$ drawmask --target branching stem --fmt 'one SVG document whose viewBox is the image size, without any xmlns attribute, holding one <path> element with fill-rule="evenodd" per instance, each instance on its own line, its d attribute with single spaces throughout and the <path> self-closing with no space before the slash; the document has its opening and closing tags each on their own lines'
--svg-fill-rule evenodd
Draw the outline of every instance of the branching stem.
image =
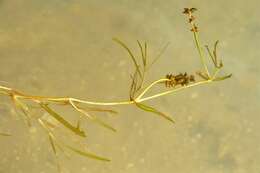
<svg viewBox="0 0 260 173">
<path fill-rule="evenodd" d="M 177 88 L 172 88 L 171 90 L 163 92 L 146 97 L 142 98 L 152 87 L 159 83 L 161 83 L 166 81 L 169 79 L 165 79 L 163 78 L 153 82 L 148 86 L 144 89 L 144 91 L 134 100 L 136 101 L 129 101 L 109 102 L 101 102 L 89 101 L 76 98 L 68 97 L 53 97 L 37 96 L 33 96 L 24 94 L 20 95 L 12 89 L 7 87 L 1 86 L 0 85 L 0 89 L 9 93 L 12 91 L 14 91 L 13 95 L 14 94 L 16 98 L 24 99 L 28 99 L 33 101 L 37 103 L 44 102 L 64 103 L 70 103 L 74 108 L 75 104 L 73 103 L 78 103 L 90 105 L 104 106 L 108 106 L 127 105 L 133 104 L 136 102 L 140 103 L 146 101 L 151 100 L 155 98 L 170 94 L 171 93 L 188 88 L 208 83 L 214 81 L 211 79 L 198 82 L 185 86 L 184 86 Z"/>
</svg>

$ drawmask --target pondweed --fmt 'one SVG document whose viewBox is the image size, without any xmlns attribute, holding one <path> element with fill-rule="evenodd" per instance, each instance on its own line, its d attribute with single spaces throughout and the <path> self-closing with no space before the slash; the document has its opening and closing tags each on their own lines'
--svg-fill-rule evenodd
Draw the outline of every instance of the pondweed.
<svg viewBox="0 0 260 173">
<path fill-rule="evenodd" d="M 61 151 L 64 153 L 70 151 L 89 158 L 104 161 L 110 161 L 109 159 L 93 154 L 87 151 L 72 147 L 68 145 L 55 134 L 55 129 L 58 125 L 40 117 L 34 117 L 31 113 L 31 106 L 27 103 L 31 102 L 37 105 L 37 109 L 41 109 L 58 122 L 62 126 L 73 134 L 84 139 L 87 136 L 85 131 L 81 127 L 81 123 L 84 119 L 89 120 L 102 126 L 114 132 L 117 130 L 97 117 L 93 115 L 102 112 L 113 114 L 117 113 L 116 111 L 108 109 L 104 109 L 103 106 L 135 105 L 136 107 L 159 116 L 167 120 L 171 123 L 175 122 L 172 117 L 163 113 L 152 106 L 145 104 L 146 101 L 174 93 L 178 91 L 201 85 L 223 80 L 231 77 L 231 74 L 222 76 L 219 76 L 219 72 L 223 68 L 223 64 L 217 55 L 217 47 L 218 41 L 216 41 L 212 52 L 207 45 L 205 51 L 199 40 L 199 29 L 195 21 L 194 12 L 198 10 L 195 8 L 185 8 L 183 12 L 188 18 L 188 22 L 191 27 L 190 31 L 192 32 L 196 48 L 198 52 L 202 67 L 203 68 L 194 74 L 181 73 L 177 74 L 169 74 L 145 86 L 146 73 L 157 60 L 160 56 L 156 57 L 154 60 L 150 61 L 147 55 L 148 47 L 146 42 L 143 43 L 137 39 L 137 44 L 140 50 L 141 57 L 139 57 L 133 53 L 129 47 L 122 41 L 116 38 L 112 39 L 119 45 L 126 50 L 134 66 L 135 71 L 131 76 L 131 84 L 129 88 L 129 99 L 124 101 L 100 102 L 86 100 L 70 97 L 60 97 L 38 96 L 27 94 L 19 91 L 15 89 L 4 86 L 0 86 L 0 94 L 11 98 L 14 106 L 27 122 L 29 126 L 33 126 L 35 122 L 39 123 L 44 130 L 45 130 L 56 158 L 57 158 L 57 152 Z M 58 105 L 70 107 L 79 113 L 78 123 L 74 124 L 65 119 L 62 115 L 54 110 L 53 105 Z M 149 96 L 149 91 L 156 85 L 161 88 L 161 92 Z M 205 52 L 207 53 L 209 58 L 213 65 L 214 69 L 210 70 L 206 60 Z M 0 133 L 1 136 L 10 136 L 10 134 L 4 133 Z M 61 166 L 58 163 L 59 171 Z M 166 85 L 162 85 L 163 82 Z"/>
</svg>

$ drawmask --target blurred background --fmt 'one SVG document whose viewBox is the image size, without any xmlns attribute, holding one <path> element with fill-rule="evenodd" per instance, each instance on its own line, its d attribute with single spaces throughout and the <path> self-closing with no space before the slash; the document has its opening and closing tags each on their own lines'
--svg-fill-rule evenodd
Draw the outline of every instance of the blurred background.
<svg viewBox="0 0 260 173">
<path fill-rule="evenodd" d="M 156 173 L 160 172 L 193 173 L 260 173 L 260 125 L 259 110 L 260 88 L 260 56 L 259 45 L 260 35 L 259 8 L 257 0 L 241 1 L 172 0 L 161 1 L 157 0 L 130 1 L 94 0 L 0 0 L 0 79 L 2 85 L 12 87 L 31 94 L 54 96 L 69 96 L 96 101 L 118 101 L 128 99 L 130 76 L 134 69 L 126 51 L 112 41 L 113 36 L 122 39 L 138 56 L 140 54 L 136 40 L 147 41 L 149 58 L 153 59 L 167 42 L 171 42 L 169 47 L 149 73 L 148 83 L 169 73 L 187 72 L 192 74 L 201 68 L 186 16 L 182 15 L 183 7 L 197 7 L 195 14 L 200 33 L 201 43 L 212 46 L 216 40 L 220 40 L 219 47 L 219 54 L 224 63 L 224 74 L 232 73 L 233 77 L 227 80 L 193 88 L 153 100 L 149 104 L 155 105 L 160 110 L 172 116 L 177 121 L 174 125 L 150 113 L 144 112 L 132 106 L 112 107 L 120 113 L 116 117 L 103 117 L 117 129 L 117 133 L 111 132 L 90 122 L 86 124 L 88 131 L 86 142 L 90 151 L 112 159 L 108 164 L 73 154 L 68 158 L 59 152 L 59 158 L 63 172 L 68 173 Z M 0 131 L 12 133 L 12 137 L 0 137 L 0 173 L 57 173 L 56 162 L 46 134 L 37 126 L 29 128 L 15 113 L 12 107 L 6 105 L 10 100 L 0 96 Z M 70 118 L 79 116 L 71 110 L 59 108 L 64 115 Z"/>
</svg>

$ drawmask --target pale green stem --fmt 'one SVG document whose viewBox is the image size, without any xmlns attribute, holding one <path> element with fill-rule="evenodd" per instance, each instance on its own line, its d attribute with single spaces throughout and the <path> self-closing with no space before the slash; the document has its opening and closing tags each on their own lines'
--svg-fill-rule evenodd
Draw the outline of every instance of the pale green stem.
<svg viewBox="0 0 260 173">
<path fill-rule="evenodd" d="M 193 87 L 199 85 L 209 83 L 213 81 L 211 80 L 204 80 L 206 81 L 201 81 L 196 83 L 185 86 L 175 89 L 174 89 L 167 91 L 157 94 L 147 97 L 146 97 L 142 99 L 136 100 L 136 102 L 142 102 L 153 99 L 159 97 L 173 93 L 187 88 Z"/>
<path fill-rule="evenodd" d="M 69 101 L 73 108 L 75 109 L 84 115 L 91 119 L 93 119 L 93 117 L 88 114 L 88 113 L 83 110 L 78 108 L 73 102 L 74 101 L 69 100 L 71 101 Z"/>
<path fill-rule="evenodd" d="M 144 91 L 135 99 L 138 100 L 144 95 L 144 94 L 148 92 L 149 88 L 150 89 L 155 85 L 162 82 L 168 81 L 170 79 L 161 79 L 154 81 L 154 82 L 144 89 Z"/>
<path fill-rule="evenodd" d="M 125 105 L 132 104 L 135 102 L 133 101 L 127 101 L 111 102 L 95 102 L 87 101 L 79 99 L 73 98 L 64 98 L 65 100 L 69 100 L 80 103 L 84 104 L 97 105 L 109 106 L 120 105 Z M 54 99 L 54 101 L 57 101 L 57 99 Z"/>
<path fill-rule="evenodd" d="M 31 99 L 38 103 L 40 99 L 42 101 L 60 102 L 69 102 L 71 101 L 84 104 L 95 105 L 111 106 L 116 105 L 126 105 L 135 103 L 132 101 L 128 101 L 110 102 L 96 102 L 84 100 L 75 98 L 67 97 L 56 97 L 38 96 L 34 96 L 28 95 L 22 94 L 24 95 L 17 95 L 14 97 L 25 99 Z"/>
<path fill-rule="evenodd" d="M 35 96 L 21 95 L 17 95 L 14 97 L 26 99 L 31 99 L 38 103 L 42 101 L 59 102 L 69 102 L 69 103 L 73 102 L 77 103 L 93 105 L 106 106 L 126 105 L 134 104 L 136 102 L 138 103 L 143 102 L 149 100 L 176 92 L 180 90 L 181 90 L 195 86 L 212 82 L 212 79 L 207 80 L 198 82 L 190 85 L 185 86 L 178 88 L 174 88 L 174 89 L 150 96 L 149 97 L 141 98 L 144 94 L 156 84 L 162 82 L 167 81 L 167 79 L 160 79 L 150 84 L 134 101 L 129 101 L 109 102 L 98 102 L 88 101 L 80 99 L 68 97 L 47 97 Z M 12 90 L 12 89 L 1 86 L 0 85 L 0 89 L 5 89 L 9 91 Z"/>
</svg>

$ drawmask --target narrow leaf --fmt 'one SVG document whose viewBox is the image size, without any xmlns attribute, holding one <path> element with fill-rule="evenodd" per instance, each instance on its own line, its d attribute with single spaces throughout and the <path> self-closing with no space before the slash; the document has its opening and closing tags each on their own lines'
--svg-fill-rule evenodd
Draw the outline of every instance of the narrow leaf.
<svg viewBox="0 0 260 173">
<path fill-rule="evenodd" d="M 76 153 L 82 156 L 98 160 L 103 161 L 111 161 L 109 159 L 96 155 L 88 152 L 77 149 L 70 146 L 66 146 L 67 148 Z"/>
<path fill-rule="evenodd" d="M 55 138 L 53 134 L 46 123 L 47 122 L 43 119 L 39 118 L 38 120 L 41 126 L 45 129 L 48 134 L 49 138 L 52 138 L 49 140 L 53 140 L 50 142 L 54 144 L 54 140 L 53 139 Z M 64 154 L 64 151 L 62 147 L 56 142 L 56 145 L 53 146 L 57 146 Z M 54 147 L 55 149 L 56 151 L 56 147 Z"/>
<path fill-rule="evenodd" d="M 116 129 L 104 122 L 96 117 L 95 117 L 91 115 L 87 113 L 89 112 L 84 111 L 84 110 L 77 107 L 77 110 L 88 118 L 95 122 L 96 123 L 106 128 L 115 132 L 116 132 Z"/>
<path fill-rule="evenodd" d="M 201 72 L 196 72 L 197 76 L 198 75 L 205 80 L 208 80 L 209 78 L 205 73 Z"/>
<path fill-rule="evenodd" d="M 132 81 L 130 89 L 130 99 L 133 99 L 137 90 L 137 81 L 138 83 L 137 78 L 137 72 L 136 70 L 133 76 L 132 75 L 130 76 L 132 79 Z"/>
<path fill-rule="evenodd" d="M 12 99 L 16 107 L 21 110 L 21 111 L 24 115 L 25 116 L 27 121 L 27 124 L 30 128 L 31 124 L 31 120 L 28 110 L 29 110 L 27 106 L 16 98 L 14 97 L 12 97 Z"/>
<path fill-rule="evenodd" d="M 135 102 L 136 106 L 139 107 L 139 108 L 144 110 L 145 111 L 151 112 L 156 114 L 168 120 L 173 123 L 175 123 L 175 121 L 167 115 L 161 112 L 150 106 L 145 105 L 140 103 Z"/>
<path fill-rule="evenodd" d="M 144 56 L 147 62 L 147 43 L 145 41 L 145 49 L 144 53 L 145 55 Z"/>
<path fill-rule="evenodd" d="M 218 40 L 217 40 L 214 45 L 213 56 L 214 54 L 215 60 L 217 63 L 217 46 L 219 42 Z"/>
<path fill-rule="evenodd" d="M 170 43 L 169 41 L 168 43 L 166 43 L 164 47 L 159 51 L 159 53 L 154 59 L 147 69 L 147 70 L 159 59 L 166 50 L 168 47 Z"/>
<path fill-rule="evenodd" d="M 142 77 L 142 72 L 141 74 L 140 68 L 137 62 L 135 57 L 132 52 L 126 45 L 125 43 L 124 43 L 120 40 L 116 38 L 113 38 L 113 40 L 123 47 L 128 53 L 130 56 L 137 70 L 140 77 Z"/>
<path fill-rule="evenodd" d="M 215 66 L 218 68 L 222 68 L 223 66 L 223 64 L 221 60 L 218 62 L 217 51 L 217 46 L 219 42 L 218 39 L 215 43 L 214 48 L 213 55 L 214 53 L 215 60 L 217 65 Z"/>
<path fill-rule="evenodd" d="M 217 77 L 212 81 L 219 81 L 227 79 L 231 77 L 233 75 L 231 74 L 221 77 Z"/>
<path fill-rule="evenodd" d="M 83 137 L 87 137 L 86 136 L 85 132 L 80 130 L 79 128 L 75 127 L 67 121 L 64 118 L 54 111 L 49 107 L 45 104 L 44 103 L 40 103 L 40 106 L 46 111 L 54 118 L 67 128 L 76 134 Z"/>
<path fill-rule="evenodd" d="M 90 111 L 97 112 L 105 112 L 113 114 L 118 114 L 118 112 L 114 110 L 108 109 L 96 108 L 92 108 L 90 107 L 84 108 L 77 106 L 79 108 L 83 110 L 89 111 L 90 113 Z"/>
<path fill-rule="evenodd" d="M 56 148 L 52 137 L 49 133 L 48 137 L 49 135 L 49 140 L 53 151 L 56 156 L 57 154 Z"/>
<path fill-rule="evenodd" d="M 57 127 L 57 126 L 47 120 L 43 119 L 40 120 L 44 122 L 43 123 L 49 128 L 52 128 L 53 129 Z"/>
<path fill-rule="evenodd" d="M 0 132 L 0 136 L 11 136 L 11 134 L 5 133 Z"/>
<path fill-rule="evenodd" d="M 205 46 L 208 53 L 211 58 L 212 61 L 215 67 L 217 67 L 217 64 L 215 56 L 213 56 L 208 46 L 207 45 Z"/>
<path fill-rule="evenodd" d="M 141 52 L 141 55 L 144 68 L 146 65 L 146 58 L 145 54 L 146 54 L 143 49 L 142 45 L 139 41 L 138 39 L 137 42 Z M 145 49 L 145 51 L 146 51 L 146 50 Z"/>
<path fill-rule="evenodd" d="M 110 125 L 95 117 L 93 120 L 94 121 L 104 127 L 108 129 L 114 131 L 112 132 L 116 132 L 116 129 L 111 126 Z"/>
<path fill-rule="evenodd" d="M 62 172 L 61 169 L 60 163 L 59 162 L 56 148 L 52 135 L 49 133 L 48 137 L 49 136 L 50 143 L 52 147 L 52 149 L 55 155 L 56 160 L 57 168 L 60 173 Z"/>
</svg>

